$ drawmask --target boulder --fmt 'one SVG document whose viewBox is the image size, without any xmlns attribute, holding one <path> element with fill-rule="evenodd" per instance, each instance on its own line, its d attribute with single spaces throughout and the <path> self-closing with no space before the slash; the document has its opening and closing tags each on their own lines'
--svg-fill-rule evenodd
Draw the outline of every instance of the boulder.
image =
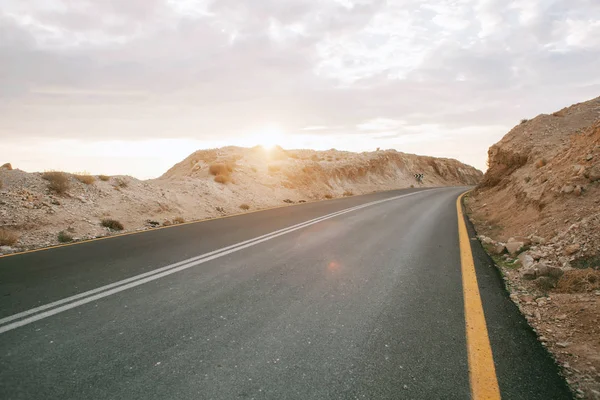
<svg viewBox="0 0 600 400">
<path fill-rule="evenodd" d="M 577 253 L 580 249 L 580 245 L 577 243 L 569 245 L 565 248 L 564 253 L 567 255 L 571 255 Z"/>
<path fill-rule="evenodd" d="M 488 252 L 494 255 L 500 255 L 504 253 L 506 249 L 505 250 L 505 245 L 501 243 L 496 243 L 495 245 L 491 245 L 487 247 Z"/>
<path fill-rule="evenodd" d="M 530 238 L 522 236 L 516 236 L 509 238 L 508 242 L 522 242 L 524 246 L 528 246 L 531 245 L 532 241 Z"/>
<path fill-rule="evenodd" d="M 522 242 L 511 242 L 509 241 L 505 246 L 507 251 L 512 255 L 514 255 L 518 253 L 524 246 L 524 243 Z"/>
<path fill-rule="evenodd" d="M 573 192 L 575 188 L 571 185 L 564 185 L 561 190 L 561 193 L 569 194 Z"/>
<path fill-rule="evenodd" d="M 522 253 L 518 256 L 517 260 L 521 267 L 527 268 L 531 267 L 534 263 L 534 258 L 530 255 L 527 253 Z"/>
<path fill-rule="evenodd" d="M 522 275 L 523 279 L 528 280 L 535 280 L 537 277 L 537 272 L 535 268 L 527 268 L 527 269 L 523 271 Z"/>
<path fill-rule="evenodd" d="M 598 181 L 600 180 L 600 165 L 596 165 L 585 171 L 584 176 L 590 180 L 591 182 Z"/>
<path fill-rule="evenodd" d="M 532 243 L 537 244 L 545 244 L 546 241 L 545 238 L 539 236 L 533 235 L 532 234 L 531 239 Z"/>
</svg>

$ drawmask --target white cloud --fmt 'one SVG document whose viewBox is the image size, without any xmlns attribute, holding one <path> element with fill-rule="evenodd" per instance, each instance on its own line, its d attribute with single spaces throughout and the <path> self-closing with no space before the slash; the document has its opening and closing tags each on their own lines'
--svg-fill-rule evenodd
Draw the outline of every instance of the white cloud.
<svg viewBox="0 0 600 400">
<path fill-rule="evenodd" d="M 487 147 L 518 120 L 600 95 L 600 3 L 595 0 L 518 0 L 434 0 L 430 1 L 340 0 L 263 0 L 251 3 L 234 0 L 28 0 L 4 0 L 0 20 L 0 158 L 14 156 L 6 150 L 16 137 L 74 140 L 89 143 L 110 140 L 130 141 L 176 139 L 192 143 L 243 142 L 244 133 L 273 121 L 300 144 L 335 146 L 340 140 L 352 150 L 371 149 L 375 137 L 379 146 L 392 146 L 424 154 L 454 154 L 461 159 L 461 154 L 473 151 L 482 155 L 476 165 L 483 169 Z M 455 139 L 466 131 L 476 147 L 464 150 L 464 141 Z M 48 159 L 39 158 L 42 170 Z"/>
</svg>

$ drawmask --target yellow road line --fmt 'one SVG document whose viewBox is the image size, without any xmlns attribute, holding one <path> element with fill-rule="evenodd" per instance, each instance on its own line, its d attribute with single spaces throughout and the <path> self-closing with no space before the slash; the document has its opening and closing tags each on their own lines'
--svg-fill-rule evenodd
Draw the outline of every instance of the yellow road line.
<svg viewBox="0 0 600 400">
<path fill-rule="evenodd" d="M 500 399 L 500 393 L 483 309 L 472 254 L 469 237 L 462 210 L 462 199 L 465 194 L 464 192 L 457 200 L 456 204 L 458 216 L 458 224 L 460 248 L 465 317 L 466 327 L 466 336 L 471 396 L 472 400 L 481 400 L 485 399 L 495 400 Z"/>
</svg>

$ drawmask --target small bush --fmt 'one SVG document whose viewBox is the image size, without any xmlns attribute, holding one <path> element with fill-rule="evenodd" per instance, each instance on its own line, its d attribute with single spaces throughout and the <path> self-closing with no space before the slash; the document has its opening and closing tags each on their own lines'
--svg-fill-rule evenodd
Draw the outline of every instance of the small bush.
<svg viewBox="0 0 600 400">
<path fill-rule="evenodd" d="M 217 211 L 221 213 L 224 213 L 225 211 L 226 210 L 222 207 L 217 206 L 216 208 L 216 212 Z"/>
<path fill-rule="evenodd" d="M 217 175 L 216 177 L 215 175 L 214 181 L 218 183 L 225 184 L 231 181 L 231 177 L 228 175 Z"/>
<path fill-rule="evenodd" d="M 73 237 L 68 233 L 65 231 L 60 231 L 58 234 L 58 241 L 61 243 L 66 243 L 71 242 L 73 241 Z"/>
<path fill-rule="evenodd" d="M 600 271 L 589 268 L 588 269 L 574 270 L 565 271 L 564 275 L 560 278 L 556 286 L 556 291 L 564 293 L 582 293 L 600 289 Z"/>
<path fill-rule="evenodd" d="M 98 177 L 101 181 L 105 181 L 105 182 L 110 180 L 110 176 L 104 175 L 99 175 Z"/>
<path fill-rule="evenodd" d="M 170 220 L 166 220 L 163 222 L 163 226 L 170 226 L 174 224 L 170 221 Z"/>
<path fill-rule="evenodd" d="M 530 120 L 526 119 L 522 119 L 520 122 L 520 124 L 524 124 L 528 122 Z"/>
<path fill-rule="evenodd" d="M 306 203 L 306 200 L 299 200 L 298 203 Z"/>
<path fill-rule="evenodd" d="M 115 181 L 114 186 L 120 188 L 126 188 L 130 185 L 129 184 L 125 179 L 121 178 L 116 178 Z"/>
<path fill-rule="evenodd" d="M 343 194 L 343 196 L 348 197 L 352 196 L 355 194 L 350 190 L 346 190 Z"/>
<path fill-rule="evenodd" d="M 234 165 L 231 163 L 217 163 L 209 166 L 209 173 L 215 176 L 223 175 L 227 175 L 231 174 L 234 170 Z"/>
<path fill-rule="evenodd" d="M 182 217 L 180 216 L 175 218 L 171 221 L 175 224 L 180 224 L 185 223 L 185 219 Z"/>
<path fill-rule="evenodd" d="M 323 197 L 326 199 L 331 199 L 334 197 L 330 194 L 327 194 Z"/>
<path fill-rule="evenodd" d="M 525 183 L 529 183 L 531 181 L 531 177 L 527 176 L 524 178 Z"/>
<path fill-rule="evenodd" d="M 48 181 L 48 189 L 58 194 L 63 194 L 67 192 L 70 187 L 69 177 L 66 173 L 58 171 L 49 171 L 42 174 L 42 178 Z"/>
<path fill-rule="evenodd" d="M 74 177 L 79 181 L 85 184 L 89 185 L 95 182 L 95 177 L 91 175 L 83 173 L 84 174 L 74 174 Z"/>
<path fill-rule="evenodd" d="M 0 246 L 10 246 L 15 245 L 19 238 L 18 235 L 13 232 L 3 228 L 0 228 Z"/>
<path fill-rule="evenodd" d="M 241 204 L 240 207 L 240 209 L 245 210 L 249 210 L 250 208 L 250 206 L 249 205 L 244 203 L 245 204 Z"/>
<path fill-rule="evenodd" d="M 116 220 L 112 219 L 104 219 L 101 221 L 101 225 L 108 228 L 112 230 L 119 231 L 123 230 L 124 228 L 123 224 Z"/>
<path fill-rule="evenodd" d="M 284 199 L 283 201 L 284 203 L 293 204 L 294 202 L 293 200 L 289 199 Z"/>
</svg>

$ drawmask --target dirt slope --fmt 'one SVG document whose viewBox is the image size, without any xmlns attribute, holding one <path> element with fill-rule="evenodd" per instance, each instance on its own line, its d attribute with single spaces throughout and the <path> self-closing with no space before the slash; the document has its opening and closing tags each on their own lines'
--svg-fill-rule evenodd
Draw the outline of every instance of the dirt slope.
<svg viewBox="0 0 600 400">
<path fill-rule="evenodd" d="M 499 142 L 489 149 L 489 168 L 480 184 L 467 200 L 467 206 L 482 241 L 504 271 L 513 298 L 520 306 L 540 335 L 540 340 L 548 346 L 565 368 L 565 373 L 577 392 L 578 397 L 600 399 L 600 97 L 564 109 L 549 115 L 542 115 L 516 126 Z"/>
<path fill-rule="evenodd" d="M 233 147 L 197 151 L 173 167 L 158 179 L 142 181 L 126 176 L 104 177 L 90 177 L 88 185 L 72 175 L 66 174 L 68 190 L 60 195 L 49 188 L 49 181 L 44 179 L 42 173 L 29 173 L 8 167 L 0 168 L 0 253 L 58 244 L 58 233 L 63 231 L 63 240 L 71 236 L 76 240 L 115 233 L 101 225 L 101 220 L 107 218 L 118 220 L 124 225 L 124 231 L 143 230 L 155 226 L 214 217 L 286 204 L 359 194 L 419 185 L 413 173 L 424 173 L 423 186 L 473 185 L 478 183 L 482 175 L 480 171 L 454 160 L 433 158 L 400 153 L 392 150 L 358 154 L 333 150 L 321 152 L 306 150 L 285 151 L 279 148 L 267 151 L 259 147 L 249 149 Z M 14 238 L 2 243 L 2 231 L 7 232 Z"/>
</svg>

